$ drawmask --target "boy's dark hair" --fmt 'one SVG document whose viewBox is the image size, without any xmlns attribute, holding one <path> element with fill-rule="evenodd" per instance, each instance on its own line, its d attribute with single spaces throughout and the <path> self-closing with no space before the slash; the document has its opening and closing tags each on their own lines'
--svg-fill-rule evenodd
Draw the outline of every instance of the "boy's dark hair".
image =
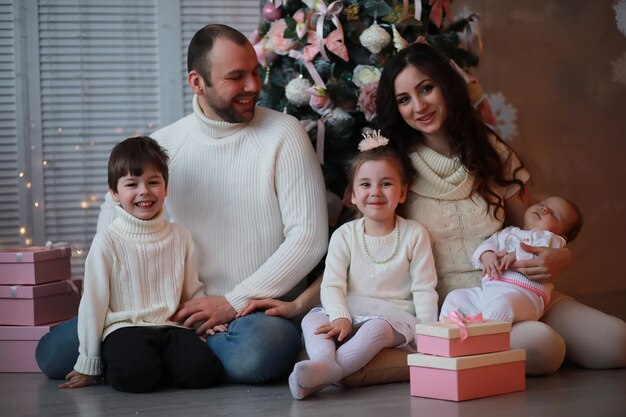
<svg viewBox="0 0 626 417">
<path fill-rule="evenodd" d="M 168 166 L 169 157 L 166 150 L 159 145 L 157 141 L 147 136 L 139 136 L 126 139 L 116 145 L 111 152 L 108 163 L 108 187 L 117 194 L 117 184 L 119 179 L 127 175 L 140 176 L 146 167 L 150 166 L 162 174 L 166 186 L 167 188 L 169 175 Z"/>
<path fill-rule="evenodd" d="M 582 228 L 584 222 L 582 214 L 578 206 L 568 199 L 563 197 L 561 197 L 573 208 L 577 216 L 577 220 L 571 225 L 564 235 L 567 243 L 572 242 L 579 234 Z"/>
</svg>

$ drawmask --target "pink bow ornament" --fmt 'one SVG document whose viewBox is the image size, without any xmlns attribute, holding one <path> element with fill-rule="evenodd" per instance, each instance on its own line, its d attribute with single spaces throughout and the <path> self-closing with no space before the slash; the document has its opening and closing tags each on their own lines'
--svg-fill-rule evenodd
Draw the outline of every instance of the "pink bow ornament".
<svg viewBox="0 0 626 417">
<path fill-rule="evenodd" d="M 344 45 L 345 52 L 340 50 L 341 48 L 336 44 L 339 42 L 343 45 L 344 36 L 342 26 L 338 16 L 340 15 L 343 8 L 342 1 L 338 0 L 334 1 L 328 5 L 322 0 L 303 0 L 304 3 L 310 8 L 314 10 L 318 16 L 316 27 L 317 43 L 319 51 L 324 58 L 324 59 L 329 60 L 328 56 L 324 48 L 324 44 L 336 55 L 348 62 L 347 51 Z M 339 32 L 335 36 L 336 38 L 340 38 L 340 42 L 336 39 L 332 41 L 333 45 L 325 44 L 323 35 L 324 29 L 324 20 L 329 16 Z M 340 53 L 339 54 L 333 50 L 333 48 Z"/>
<path fill-rule="evenodd" d="M 328 61 L 328 57 L 325 55 L 324 46 L 335 55 L 347 62 L 349 61 L 348 52 L 344 42 L 343 33 L 337 28 L 321 41 L 322 49 L 320 49 L 320 45 L 319 38 L 316 32 L 310 31 L 308 33 L 307 42 L 310 44 L 303 48 L 303 57 L 305 61 L 312 61 L 318 53 L 322 53 Z"/>
<path fill-rule="evenodd" d="M 429 0 L 429 5 L 431 6 L 431 10 L 429 15 L 429 19 L 439 28 L 443 21 L 443 16 L 444 10 L 447 17 L 451 15 L 450 7 L 450 0 Z"/>
</svg>

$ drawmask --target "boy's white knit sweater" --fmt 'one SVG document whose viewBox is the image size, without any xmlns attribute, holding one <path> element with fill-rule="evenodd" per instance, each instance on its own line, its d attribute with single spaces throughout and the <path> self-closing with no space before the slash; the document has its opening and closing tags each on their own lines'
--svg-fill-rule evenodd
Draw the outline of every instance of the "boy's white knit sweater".
<svg viewBox="0 0 626 417">
<path fill-rule="evenodd" d="M 328 240 L 328 225 L 325 190 L 320 168 L 307 135 L 299 121 L 291 116 L 257 106 L 254 118 L 248 123 L 231 123 L 205 118 L 194 96 L 194 113 L 152 134 L 170 154 L 170 179 L 166 209 L 172 221 L 182 223 L 191 231 L 196 247 L 200 280 L 204 282 L 206 295 L 224 296 L 238 312 L 250 298 L 281 297 L 297 285 L 317 264 L 326 251 Z M 99 224 L 108 221 L 105 202 Z"/>
<path fill-rule="evenodd" d="M 84 290 L 80 305 L 78 318 L 79 356 L 74 369 L 85 375 L 100 375 L 102 366 L 100 345 L 107 335 L 122 327 L 140 326 L 177 325 L 169 320 L 181 302 L 203 295 L 203 286 L 198 279 L 193 243 L 190 232 L 181 225 L 168 223 L 162 212 L 154 219 L 145 221 L 132 216 L 120 207 L 114 207 L 117 217 L 105 230 L 97 233 L 92 243 L 85 265 Z"/>
</svg>

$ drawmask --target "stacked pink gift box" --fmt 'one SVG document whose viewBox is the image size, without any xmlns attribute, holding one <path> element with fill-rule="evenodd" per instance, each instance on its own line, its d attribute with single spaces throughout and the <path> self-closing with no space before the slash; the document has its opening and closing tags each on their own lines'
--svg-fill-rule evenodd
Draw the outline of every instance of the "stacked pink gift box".
<svg viewBox="0 0 626 417">
<path fill-rule="evenodd" d="M 525 390 L 525 351 L 521 349 L 510 349 L 510 340 L 511 322 L 480 320 L 480 322 L 459 324 L 447 323 L 417 324 L 416 331 L 418 353 L 409 355 L 408 362 L 410 369 L 410 391 L 412 396 L 416 396 L 455 401 L 461 401 Z"/>
<path fill-rule="evenodd" d="M 59 322 L 66 320 L 76 315 L 80 299 L 79 282 L 71 280 L 71 247 L 27 247 L 29 248 L 0 249 L 0 372 L 40 372 L 35 360 L 35 349 L 40 338 Z"/>
</svg>

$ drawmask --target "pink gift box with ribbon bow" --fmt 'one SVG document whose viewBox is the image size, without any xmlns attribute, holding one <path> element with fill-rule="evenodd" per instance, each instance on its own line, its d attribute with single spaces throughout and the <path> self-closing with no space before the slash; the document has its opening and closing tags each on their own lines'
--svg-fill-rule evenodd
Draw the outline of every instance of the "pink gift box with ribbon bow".
<svg viewBox="0 0 626 417">
<path fill-rule="evenodd" d="M 418 352 L 445 357 L 454 357 L 504 351 L 510 349 L 511 322 L 486 320 L 481 322 L 469 323 L 464 323 L 467 333 L 467 338 L 462 338 L 462 328 L 453 323 L 443 323 L 417 324 L 415 329 Z"/>
<path fill-rule="evenodd" d="M 514 392 L 525 390 L 525 351 L 521 349 L 513 349 L 508 351 L 452 358 L 427 355 L 419 353 L 408 355 L 408 364 L 410 368 L 410 394 L 414 396 L 456 401 L 460 401 Z"/>
<path fill-rule="evenodd" d="M 59 323 L 37 326 L 0 326 L 0 353 L 0 372 L 41 372 L 35 360 L 35 353 L 38 342 L 52 328 Z"/>
<path fill-rule="evenodd" d="M 77 314 L 80 297 L 80 291 L 73 280 L 62 280 L 38 285 L 28 286 L 17 285 L 7 286 L 0 286 L 0 325 L 26 325 L 30 326 L 46 324 L 66 320 Z"/>
<path fill-rule="evenodd" d="M 54 281 L 67 280 L 71 278 L 71 247 L 54 247 L 50 248 L 42 247 L 27 247 L 25 248 L 12 248 L 0 250 L 0 285 L 30 285 L 41 284 Z"/>
</svg>

